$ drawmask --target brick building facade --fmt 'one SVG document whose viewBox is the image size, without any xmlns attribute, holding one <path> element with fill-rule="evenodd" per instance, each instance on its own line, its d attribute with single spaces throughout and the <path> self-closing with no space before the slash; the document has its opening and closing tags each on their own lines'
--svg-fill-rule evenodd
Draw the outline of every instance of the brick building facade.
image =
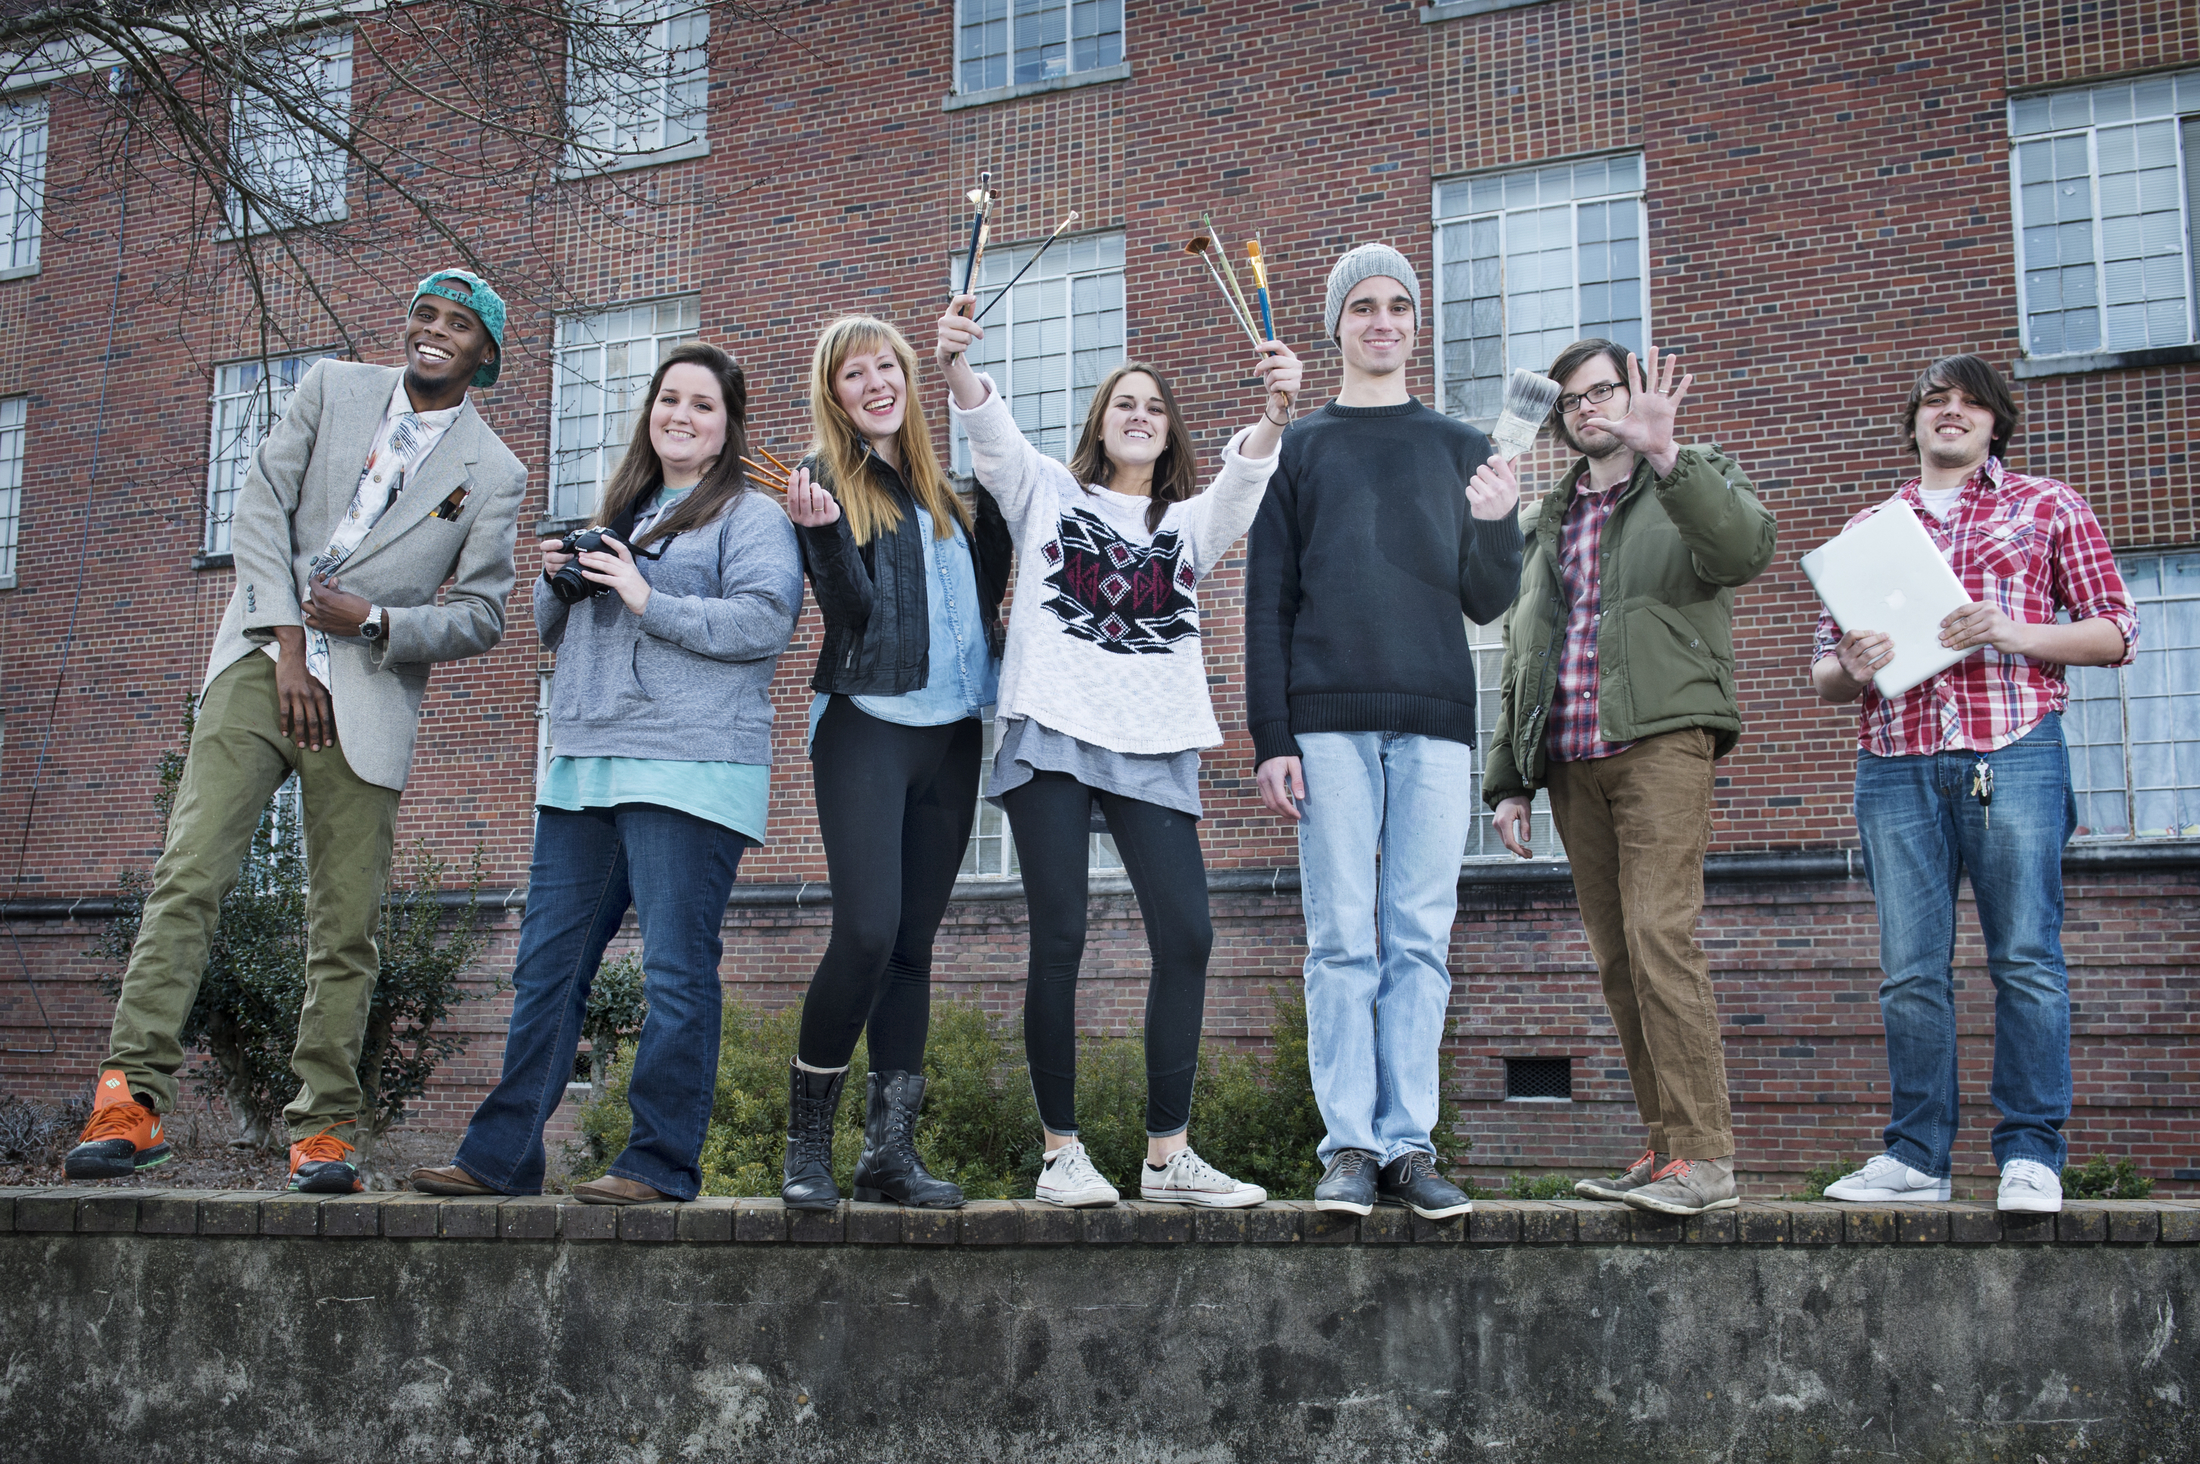
<svg viewBox="0 0 2200 1464">
<path fill-rule="evenodd" d="M 2200 932 L 2200 527 L 2194 523 L 2200 376 L 2200 15 L 2176 0 L 2100 4 L 1641 6 L 1633 0 L 1161 7 L 1064 0 L 1062 43 L 969 0 L 893 7 L 817 3 L 783 17 L 784 33 L 722 25 L 709 41 L 707 129 L 628 179 L 637 207 L 569 221 L 550 244 L 568 299 L 515 307 L 503 380 L 478 405 L 535 476 L 543 519 L 572 508 L 605 459 L 558 436 L 599 343 L 696 333 L 732 348 L 752 373 L 752 435 L 776 451 L 804 441 L 807 351 L 825 319 L 860 308 L 927 339 L 981 167 L 1001 191 L 993 268 L 1006 271 L 1071 208 L 1081 220 L 997 346 L 1033 424 L 1075 422 L 1077 372 L 1129 355 L 1170 373 L 1201 448 L 1211 454 L 1257 407 L 1211 291 L 1180 247 L 1203 208 L 1232 240 L 1259 234 L 1278 290 L 1278 332 L 1308 355 L 1317 397 L 1336 380 L 1318 311 L 1328 261 L 1355 241 L 1387 239 L 1417 261 L 1428 303 L 1413 391 L 1469 416 L 1503 365 L 1536 365 L 1586 324 L 1681 351 L 1698 376 L 1682 430 L 1739 458 L 1781 525 L 1775 567 L 1737 597 L 1736 671 L 1748 732 L 1721 772 L 1705 933 L 1719 989 L 1743 1168 L 1762 1184 L 1873 1149 L 1884 1099 L 1873 908 L 1852 852 L 1853 714 L 1810 695 L 1806 660 L 1817 607 L 1795 559 L 1908 474 L 1891 420 L 1914 372 L 1934 355 L 1976 349 L 2020 376 L 2025 415 L 2010 462 L 2079 486 L 2148 595 L 2139 666 L 2083 681 L 2076 723 L 2088 831 L 2069 858 L 2078 1154 L 2129 1154 L 2166 1186 L 2198 1178 L 2194 936 Z M 172 740 L 233 581 L 206 528 L 225 366 L 254 356 L 235 276 L 189 277 L 161 195 L 118 198 L 83 179 L 88 104 L 62 81 L 42 93 L 48 181 L 79 178 L 31 267 L 0 271 L 0 403 L 22 402 L 13 587 L 0 592 L 0 827 L 21 851 L 0 975 L 0 1088 L 49 1095 L 80 1085 L 101 1053 L 107 1018 L 85 949 L 118 871 L 152 863 L 154 760 Z M 1561 863 L 1483 858 L 1480 829 L 1462 877 L 1450 1072 L 1480 1169 L 1600 1168 L 1626 1158 L 1635 1118 Z M 1254 1043 L 1303 956 L 1292 839 L 1258 805 L 1243 718 L 1242 549 L 1208 582 L 1207 655 L 1226 744 L 1206 759 L 1204 836 L 1218 929 L 1209 1036 Z M 505 644 L 435 677 L 400 834 L 459 858 L 479 845 L 495 890 L 525 886 L 543 653 L 529 630 L 527 524 Z M 730 992 L 769 1006 L 798 999 L 829 921 L 801 741 L 818 622 L 811 606 L 780 669 L 771 843 L 745 860 L 723 970 Z M 1023 915 L 1002 839 L 976 851 L 939 949 L 940 994 L 1012 1012 L 1020 999 Z M 1145 954 L 1134 903 L 1100 872 L 1082 1011 L 1096 1031 L 1136 1020 Z M 445 259 L 417 240 L 382 261 L 331 260 L 322 272 L 367 359 L 395 359 L 396 281 Z M 1987 1173 L 1991 989 L 1972 935 L 1961 946 L 1965 1174 Z M 477 1040 L 414 1122 L 456 1126 L 495 1070 L 502 1005 L 469 1008 Z M 121 302 L 102 430 L 95 405 L 112 295 Z M 1571 1101 L 1507 1099 L 1525 1083 L 1564 1081 Z M 493 241 L 502 204 L 486 199 L 466 227 Z M 1562 466 L 1545 447 L 1525 467 L 1532 492 Z M 509 960 L 510 915 L 489 964 Z"/>
</svg>

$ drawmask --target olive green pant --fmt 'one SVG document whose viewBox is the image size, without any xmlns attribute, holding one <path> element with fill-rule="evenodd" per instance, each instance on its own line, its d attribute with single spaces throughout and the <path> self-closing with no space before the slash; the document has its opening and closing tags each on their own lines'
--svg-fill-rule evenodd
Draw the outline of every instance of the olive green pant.
<svg viewBox="0 0 2200 1464">
<path fill-rule="evenodd" d="M 1548 784 L 1553 819 L 1569 860 L 1580 911 L 1651 1148 L 1674 1157 L 1698 1160 L 1728 1157 L 1734 1152 L 1729 1098 L 1715 998 L 1696 928 L 1704 899 L 1703 867 L 1710 829 L 1715 767 L 1713 736 L 1690 728 L 1645 739 L 1618 755 L 1582 762 L 1550 762 Z"/>
<path fill-rule="evenodd" d="M 113 1020 L 107 1069 L 122 1069 L 131 1088 L 165 1114 L 174 1108 L 184 1055 L 178 1037 L 197 995 L 224 896 L 234 887 L 264 809 L 289 773 L 299 776 L 308 880 L 306 990 L 291 1067 L 304 1086 L 284 1114 L 294 1141 L 358 1119 L 362 1096 L 356 1070 L 378 971 L 377 924 L 390 866 L 400 792 L 360 780 L 336 745 L 304 751 L 281 733 L 274 661 L 255 651 L 224 670 L 208 688 L 199 706 L 189 752 Z"/>
</svg>

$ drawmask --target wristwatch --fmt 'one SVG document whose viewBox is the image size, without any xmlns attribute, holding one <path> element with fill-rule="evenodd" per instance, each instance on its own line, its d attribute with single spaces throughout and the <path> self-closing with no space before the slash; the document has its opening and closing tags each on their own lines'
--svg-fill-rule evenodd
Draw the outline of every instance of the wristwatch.
<svg viewBox="0 0 2200 1464">
<path fill-rule="evenodd" d="M 385 628 L 383 611 L 380 606 L 371 606 L 361 623 L 359 630 L 360 637 L 370 642 L 378 640 L 384 635 Z"/>
</svg>

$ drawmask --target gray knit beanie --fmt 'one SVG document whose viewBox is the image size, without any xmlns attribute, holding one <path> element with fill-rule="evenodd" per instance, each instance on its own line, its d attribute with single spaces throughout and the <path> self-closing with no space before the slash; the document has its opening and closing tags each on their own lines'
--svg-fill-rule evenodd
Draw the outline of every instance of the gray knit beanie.
<svg viewBox="0 0 2200 1464">
<path fill-rule="evenodd" d="M 1413 303 L 1417 326 L 1422 312 L 1421 290 L 1413 267 L 1400 252 L 1385 244 L 1368 243 L 1356 247 L 1341 257 L 1333 267 L 1328 278 L 1324 307 L 1326 334 L 1334 343 L 1338 340 L 1342 313 L 1350 293 L 1357 284 L 1372 277 L 1391 277 L 1404 285 Z"/>
</svg>

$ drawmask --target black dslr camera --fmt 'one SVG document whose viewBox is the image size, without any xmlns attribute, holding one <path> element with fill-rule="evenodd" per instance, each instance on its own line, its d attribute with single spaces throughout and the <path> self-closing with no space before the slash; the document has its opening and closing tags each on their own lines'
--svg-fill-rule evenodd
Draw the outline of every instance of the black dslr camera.
<svg viewBox="0 0 2200 1464">
<path fill-rule="evenodd" d="M 607 592 L 611 586 L 587 580 L 576 560 L 567 564 L 549 578 L 550 588 L 558 600 L 567 605 L 573 605 Z M 571 556 L 586 552 L 612 552 L 605 546 L 606 529 L 591 528 L 565 534 L 558 550 Z"/>
</svg>

